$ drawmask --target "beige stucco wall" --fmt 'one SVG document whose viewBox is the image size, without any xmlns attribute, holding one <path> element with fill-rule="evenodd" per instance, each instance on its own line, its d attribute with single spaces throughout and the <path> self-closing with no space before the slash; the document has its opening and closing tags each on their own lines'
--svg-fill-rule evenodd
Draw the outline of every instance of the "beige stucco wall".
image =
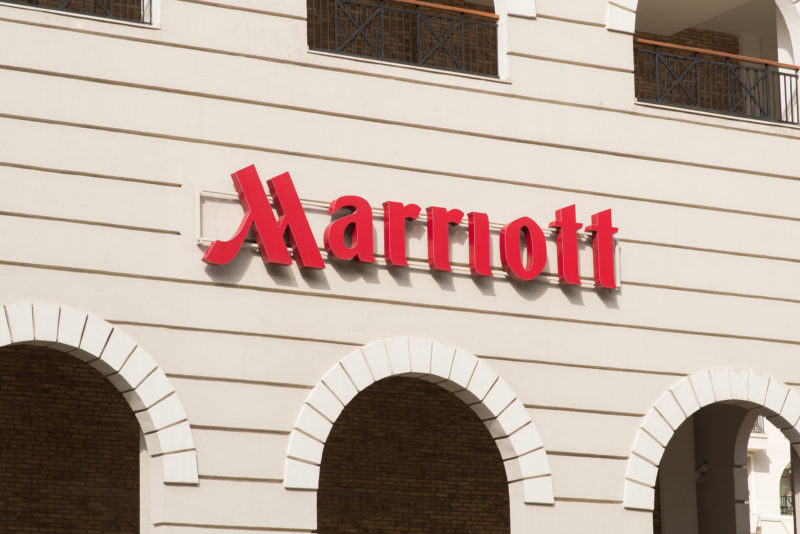
<svg viewBox="0 0 800 534">
<path fill-rule="evenodd" d="M 474 353 L 510 385 L 539 431 L 552 475 L 555 505 L 525 505 L 521 487 L 511 486 L 513 532 L 651 532 L 651 513 L 622 507 L 626 461 L 643 418 L 659 397 L 685 375 L 717 366 L 757 369 L 791 385 L 800 383 L 796 318 L 799 298 L 798 129 L 634 104 L 631 34 L 606 29 L 606 1 L 538 2 L 536 18 L 508 17 L 506 79 L 486 80 L 307 52 L 303 1 L 162 1 L 159 28 L 146 28 L 0 5 L 0 188 L 0 302 L 50 301 L 87 311 L 125 330 L 165 372 L 185 408 L 196 446 L 199 486 L 162 485 L 160 458 L 151 459 L 150 520 L 156 533 L 229 532 L 237 528 L 303 532 L 315 529 L 315 493 L 286 490 L 282 484 L 288 437 L 308 394 L 329 368 L 362 344 L 399 336 L 430 338 Z M 239 221 L 198 200 L 206 190 L 234 194 L 230 173 L 254 163 L 264 180 L 289 170 L 302 199 L 327 202 L 345 193 L 363 196 L 374 206 L 389 200 L 488 212 L 493 224 L 528 215 L 545 227 L 556 209 L 575 203 L 581 223 L 600 210 L 612 208 L 619 241 L 622 289 L 603 293 L 591 287 L 591 251 L 581 249 L 582 288 L 562 290 L 554 280 L 554 246 L 550 238 L 549 275 L 529 284 L 513 284 L 501 273 L 481 285 L 465 274 L 434 276 L 426 269 L 424 233 L 413 238 L 409 251 L 419 264 L 397 276 L 385 269 L 338 265 L 310 275 L 296 268 L 266 269 L 256 251 L 246 250 L 227 268 L 206 267 L 197 237 L 227 238 L 203 233 L 198 223 L 234 228 Z M 308 211 L 320 245 L 325 213 Z M 466 257 L 464 242 L 452 246 L 456 262 Z"/>
</svg>

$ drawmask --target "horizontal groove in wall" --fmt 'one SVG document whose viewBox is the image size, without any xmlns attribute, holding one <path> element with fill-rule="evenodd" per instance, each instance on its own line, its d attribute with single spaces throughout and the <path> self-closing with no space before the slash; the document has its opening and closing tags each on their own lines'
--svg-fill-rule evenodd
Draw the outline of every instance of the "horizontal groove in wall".
<svg viewBox="0 0 800 534">
<path fill-rule="evenodd" d="M 161 186 L 175 188 L 180 188 L 183 184 L 176 182 L 170 182 L 151 180 L 88 172 L 66 169 L 61 169 L 0 161 L 0 166 L 45 172 L 49 173 L 62 174 L 77 176 L 135 183 L 147 185 Z"/>
<path fill-rule="evenodd" d="M 605 28 L 605 23 L 580 20 L 556 16 L 546 14 L 542 13 L 537 13 L 536 16 L 537 19 L 551 20 L 555 21 L 568 23 L 580 25 L 592 26 L 601 28 Z"/>
<path fill-rule="evenodd" d="M 368 72 L 358 69 L 336 67 L 300 61 L 198 46 L 122 35 L 110 33 L 0 17 L 0 22 L 4 22 L 86 34 L 176 48 L 223 55 L 242 57 L 268 62 L 281 63 L 305 68 L 331 71 L 377 78 L 460 91 L 471 92 L 488 95 L 606 112 L 638 116 L 660 120 L 684 123 L 761 135 L 791 139 L 800 139 L 800 134 L 779 133 L 771 131 L 733 126 L 698 120 L 670 117 L 662 115 L 622 109 L 550 99 L 435 82 L 385 74 Z M 791 179 L 800 179 L 799 177 L 749 171 L 752 174 Z M 728 117 L 720 117 L 719 120 L 735 120 Z M 781 127 L 789 131 L 796 130 L 790 127 Z M 775 125 L 770 127 L 777 129 L 781 126 Z"/>
<path fill-rule="evenodd" d="M 279 484 L 284 483 L 282 479 L 267 478 L 247 477 L 228 476 L 216 475 L 207 475 L 202 474 L 198 475 L 199 479 L 224 481 L 239 482 L 264 483 L 273 484 Z"/>
<path fill-rule="evenodd" d="M 282 18 L 292 19 L 302 21 L 306 21 L 305 17 L 280 12 L 263 10 L 230 4 L 226 4 L 201 0 L 178 0 L 185 3 L 190 3 L 202 5 L 210 7 L 253 13 Z"/>
<path fill-rule="evenodd" d="M 664 158 L 535 140 L 496 135 L 386 119 L 372 118 L 363 116 L 249 99 L 128 82 L 7 65 L 0 65 L 0 69 L 79 80 L 94 83 L 98 83 L 226 101 L 367 122 L 418 129 L 549 148 L 693 167 L 794 180 L 800 180 L 800 176 L 780 174 Z M 793 220 L 800 220 L 799 218 L 724 208 L 627 196 L 619 197 L 611 194 L 527 183 L 523 181 L 500 179 L 410 167 L 384 164 L 377 162 L 354 160 L 294 151 L 288 151 L 263 147 L 150 132 L 64 121 L 58 121 L 32 117 L 2 114 L 1 117 L 38 122 L 45 122 L 77 127 L 152 137 L 172 139 L 189 142 L 278 153 L 334 161 L 343 161 L 384 168 L 394 168 L 432 174 L 465 178 L 482 181 L 567 191 L 617 198 L 621 198 L 703 209 L 707 209 Z"/>
<path fill-rule="evenodd" d="M 203 381 L 220 382 L 276 387 L 295 389 L 313 389 L 313 386 L 299 384 L 243 379 L 228 377 L 217 377 L 169 373 L 165 373 L 168 378 L 198 381 Z"/>
<path fill-rule="evenodd" d="M 287 430 L 257 429 L 255 428 L 235 427 L 190 424 L 191 429 L 196 430 L 200 430 L 224 432 L 245 433 L 266 434 L 273 435 L 288 436 L 291 432 Z"/>
<path fill-rule="evenodd" d="M 623 68 L 583 62 L 545 56 L 541 56 L 519 52 L 510 51 L 506 54 L 513 57 L 558 63 L 581 67 L 592 68 L 630 74 L 634 73 L 632 69 L 627 69 Z"/>
<path fill-rule="evenodd" d="M 686 373 L 628 368 L 624 368 L 609 366 L 604 366 L 580 364 L 563 362 L 556 362 L 544 360 L 537 360 L 491 355 L 478 354 L 477 356 L 484 359 L 516 362 L 523 363 L 569 367 L 619 372 L 644 374 L 673 376 L 680 377 L 686 376 Z"/>
<path fill-rule="evenodd" d="M 464 307 L 392 300 L 384 298 L 362 297 L 330 293 L 320 293 L 311 291 L 243 285 L 205 281 L 200 281 L 158 276 L 123 273 L 108 271 L 0 260 L 0 265 L 5 265 L 38 269 L 155 281 L 201 286 L 209 286 L 281 294 L 303 296 L 333 300 L 343 300 L 375 304 L 468 313 L 491 316 L 508 317 L 575 324 L 609 327 L 697 336 L 754 341 L 800 346 L 800 340 L 764 337 L 718 332 L 699 331 L 683 329 L 592 320 L 493 310 L 484 310 Z"/>
<path fill-rule="evenodd" d="M 183 527 L 197 529 L 208 529 L 219 530 L 242 531 L 268 532 L 303 533 L 312 533 L 316 532 L 315 530 L 281 527 L 255 526 L 239 526 L 233 525 L 211 524 L 184 523 L 180 522 L 159 522 L 152 525 L 155 527 Z"/>
<path fill-rule="evenodd" d="M 615 505 L 622 504 L 622 500 L 612 500 L 600 499 L 584 498 L 562 497 L 557 496 L 553 498 L 557 502 L 589 503 L 596 504 L 613 504 Z"/>
<path fill-rule="evenodd" d="M 528 404 L 524 404 L 524 407 L 528 409 L 534 409 L 552 411 L 562 411 L 600 415 L 620 416 L 625 417 L 641 418 L 645 416 L 643 414 L 628 412 L 613 411 L 565 407 L 542 405 Z"/>
<path fill-rule="evenodd" d="M 24 213 L 4 211 L 0 211 L 0 216 L 33 219 L 82 225 L 103 227 L 121 230 L 134 231 L 172 235 L 181 235 L 181 231 L 136 226 L 80 219 L 67 218 L 28 213 Z"/>
<path fill-rule="evenodd" d="M 590 453 L 586 453 L 563 451 L 555 451 L 547 450 L 546 453 L 549 456 L 572 457 L 580 458 L 597 459 L 607 460 L 624 461 L 628 460 L 628 456 L 609 455 Z"/>
<path fill-rule="evenodd" d="M 715 249 L 675 244 L 663 243 L 623 238 L 618 238 L 619 242 L 661 247 L 695 251 L 702 252 L 760 259 L 765 259 L 775 261 L 780 261 L 794 263 L 800 263 L 800 258 L 793 258 L 751 253 L 739 252 L 720 249 Z"/>
</svg>

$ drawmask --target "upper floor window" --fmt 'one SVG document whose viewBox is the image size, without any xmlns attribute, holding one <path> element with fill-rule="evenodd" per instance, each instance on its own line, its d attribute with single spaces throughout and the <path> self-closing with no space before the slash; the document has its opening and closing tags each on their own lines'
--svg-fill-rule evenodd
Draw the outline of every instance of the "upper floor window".
<svg viewBox="0 0 800 534">
<path fill-rule="evenodd" d="M 497 76 L 497 21 L 499 17 L 494 13 L 491 0 L 480 3 L 467 3 L 456 0 L 444 0 L 434 3 L 412 0 L 308 0 L 308 44 L 311 49 L 387 61 L 486 76 Z"/>
<path fill-rule="evenodd" d="M 637 12 L 634 52 L 635 62 L 636 98 L 641 101 L 764 120 L 795 124 L 800 123 L 800 107 L 798 103 L 798 66 L 794 65 L 791 42 L 782 17 L 773 0 L 723 0 L 715 2 L 682 3 L 680 8 L 662 0 L 640 0 Z"/>
<path fill-rule="evenodd" d="M 149 24 L 151 20 L 151 0 L 2 0 L 9 3 L 43 8 L 91 16 L 120 20 L 124 21 Z"/>
</svg>

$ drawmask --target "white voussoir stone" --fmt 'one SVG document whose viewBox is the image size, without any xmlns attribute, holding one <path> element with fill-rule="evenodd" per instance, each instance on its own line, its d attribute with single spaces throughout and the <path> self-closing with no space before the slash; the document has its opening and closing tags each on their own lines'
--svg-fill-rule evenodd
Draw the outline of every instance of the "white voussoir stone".
<svg viewBox="0 0 800 534">
<path fill-rule="evenodd" d="M 658 412 L 653 409 L 652 408 L 645 418 L 642 428 L 644 429 L 662 445 L 666 446 L 671 438 L 673 433 L 673 431 L 667 423 Z"/>
<path fill-rule="evenodd" d="M 635 453 L 645 458 L 654 464 L 659 465 L 665 449 L 649 435 L 640 429 L 636 436 L 632 450 Z"/>
<path fill-rule="evenodd" d="M 139 419 L 143 432 L 151 432 L 163 429 L 170 425 L 187 420 L 186 414 L 177 395 L 173 394 L 146 410 L 136 413 L 137 420 Z M 125 394 L 126 398 L 130 394 Z"/>
<path fill-rule="evenodd" d="M 764 406 L 776 414 L 780 414 L 786 399 L 790 391 L 789 386 L 775 379 L 771 379 L 768 386 Z"/>
<path fill-rule="evenodd" d="M 374 383 L 373 377 L 362 352 L 358 350 L 348 356 L 341 362 L 342 366 L 352 380 L 359 391 L 362 391 Z"/>
<path fill-rule="evenodd" d="M 518 457 L 517 460 L 519 462 L 522 478 L 527 478 L 536 477 L 541 475 L 550 474 L 549 464 L 547 459 L 547 455 L 544 449 L 541 448 L 537 450 Z"/>
<path fill-rule="evenodd" d="M 197 465 L 197 455 L 195 450 L 191 450 L 167 455 L 163 456 L 164 468 L 164 482 L 172 484 L 198 484 L 199 480 Z"/>
<path fill-rule="evenodd" d="M 662 395 L 656 403 L 656 408 L 673 430 L 676 430 L 686 418 L 682 410 L 675 399 L 669 391 Z"/>
<path fill-rule="evenodd" d="M 328 387 L 331 391 L 343 405 L 347 405 L 358 393 L 358 391 L 346 373 L 341 365 L 337 363 L 325 375 L 322 380 Z"/>
<path fill-rule="evenodd" d="M 287 454 L 288 457 L 309 462 L 318 465 L 321 463 L 324 444 L 298 431 L 293 431 L 290 436 Z"/>
<path fill-rule="evenodd" d="M 746 369 L 729 369 L 731 385 L 731 398 L 737 400 L 748 400 L 750 372 Z"/>
<path fill-rule="evenodd" d="M 683 413 L 689 416 L 701 408 L 699 404 L 691 383 L 688 378 L 684 378 L 671 388 L 672 393 L 680 406 Z"/>
<path fill-rule="evenodd" d="M 711 369 L 709 372 L 716 401 L 723 401 L 732 399 L 730 376 L 730 369 Z"/>
<path fill-rule="evenodd" d="M 339 400 L 333 395 L 326 385 L 320 383 L 313 389 L 306 402 L 327 418 L 330 422 L 335 422 L 344 407 Z"/>
<path fill-rule="evenodd" d="M 478 363 L 478 359 L 470 353 L 461 349 L 456 350 L 449 378 L 450 381 L 456 384 L 461 388 L 466 389 L 474 371 Z"/>
<path fill-rule="evenodd" d="M 442 379 L 447 379 L 449 376 L 455 353 L 455 347 L 441 344 L 442 343 L 434 343 L 432 349 L 430 374 Z"/>
<path fill-rule="evenodd" d="M 658 472 L 658 468 L 640 457 L 636 455 L 631 455 L 627 463 L 626 472 L 626 479 L 633 480 L 649 486 L 655 486 L 655 483 Z"/>
<path fill-rule="evenodd" d="M 33 311 L 33 305 L 29 302 L 20 302 L 5 306 L 12 342 L 17 343 L 29 342 L 34 340 Z"/>
<path fill-rule="evenodd" d="M 89 313 L 86 320 L 80 345 L 76 350 L 69 352 L 76 357 L 84 361 L 89 361 L 99 358 L 112 332 L 113 328 L 110 324 Z"/>
<path fill-rule="evenodd" d="M 60 310 L 57 339 L 54 348 L 68 352 L 73 350 L 79 348 L 87 318 L 87 314 L 73 308 L 61 305 Z"/>
<path fill-rule="evenodd" d="M 625 487 L 623 501 L 625 508 L 652 511 L 654 507 L 654 500 L 655 496 L 654 489 L 631 481 L 625 481 Z"/>
<path fill-rule="evenodd" d="M 409 349 L 411 373 L 416 376 L 426 375 L 430 374 L 431 360 L 432 344 L 432 340 L 427 340 L 415 338 L 410 338 L 408 343 Z"/>
<path fill-rule="evenodd" d="M 379 341 L 367 345 L 361 348 L 361 350 L 375 380 L 375 382 L 392 375 L 392 373 L 387 354 L 385 345 L 383 341 Z"/>
<path fill-rule="evenodd" d="M 284 472 L 284 488 L 291 489 L 318 490 L 319 466 L 314 465 L 287 458 L 285 463 Z"/>
<path fill-rule="evenodd" d="M 59 305 L 51 303 L 43 303 L 37 302 L 33 304 L 33 314 L 34 336 L 35 342 L 50 345 L 57 341 L 60 310 Z"/>
<path fill-rule="evenodd" d="M 174 389 L 165 374 L 161 369 L 157 368 L 151 372 L 143 382 L 136 387 L 135 392 L 144 408 L 148 408 L 157 403 L 168 395 L 174 393 Z"/>
<path fill-rule="evenodd" d="M 508 407 L 515 398 L 515 394 L 508 384 L 500 377 L 494 384 L 482 402 L 492 414 L 496 416 L 502 412 L 507 407 Z"/>
<path fill-rule="evenodd" d="M 141 347 L 137 347 L 133 352 L 117 375 L 110 375 L 109 380 L 121 391 L 125 391 L 137 388 L 157 367 L 155 363 L 149 355 Z"/>
<path fill-rule="evenodd" d="M 690 376 L 689 379 L 695 392 L 701 407 L 714 403 L 716 401 L 710 376 L 708 372 L 704 371 Z"/>
<path fill-rule="evenodd" d="M 751 402 L 764 406 L 768 387 L 770 380 L 769 376 L 764 373 L 750 369 L 749 376 L 749 382 L 747 399 Z"/>
<path fill-rule="evenodd" d="M 91 361 L 91 365 L 104 374 L 114 373 L 119 371 L 124 363 L 136 347 L 135 342 L 121 330 L 114 329 L 111 334 L 99 360 Z"/>
<path fill-rule="evenodd" d="M 468 384 L 467 389 L 479 400 L 483 400 L 487 395 L 489 391 L 498 379 L 498 375 L 483 361 L 479 361 L 476 367 L 471 379 Z"/>
<path fill-rule="evenodd" d="M 392 338 L 385 341 L 387 352 L 389 359 L 392 375 L 403 375 L 411 372 L 409 349 L 409 343 L 407 338 Z"/>
<path fill-rule="evenodd" d="M 554 495 L 551 475 L 530 479 L 525 479 L 520 482 L 523 486 L 523 491 L 524 499 L 526 504 L 554 504 Z"/>
<path fill-rule="evenodd" d="M 299 415 L 295 427 L 313 436 L 324 443 L 326 441 L 332 427 L 331 423 L 316 411 L 308 405 L 304 403 Z"/>
<path fill-rule="evenodd" d="M 145 435 L 145 439 L 147 447 L 148 453 L 152 455 L 186 450 L 195 448 L 191 433 L 190 426 L 187 420 L 183 422 L 169 427 L 154 433 Z"/>
<path fill-rule="evenodd" d="M 800 417 L 800 395 L 791 389 L 782 408 L 780 415 L 790 426 L 796 426 Z"/>
<path fill-rule="evenodd" d="M 4 308 L 0 308 L 0 327 L 0 346 L 4 346 L 8 345 L 12 343 L 11 335 Z"/>
</svg>

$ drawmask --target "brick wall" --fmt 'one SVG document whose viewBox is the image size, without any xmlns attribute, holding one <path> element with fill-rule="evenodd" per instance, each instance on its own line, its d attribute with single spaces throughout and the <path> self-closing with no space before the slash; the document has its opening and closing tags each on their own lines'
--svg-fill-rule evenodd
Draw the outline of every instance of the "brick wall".
<svg viewBox="0 0 800 534">
<path fill-rule="evenodd" d="M 50 349 L 34 347 L 7 347 L 0 350 L 0 516 L 2 531 L 18 533 L 139 533 L 139 429 L 136 419 L 122 396 L 104 377 L 88 365 L 70 356 Z"/>
<path fill-rule="evenodd" d="M 487 430 L 475 414 L 455 396 L 435 385 L 413 378 L 391 378 L 376 383 L 357 396 L 345 409 L 335 424 L 326 444 L 322 460 L 318 498 L 318 534 L 418 534 L 500 534 L 509 532 L 509 509 L 507 481 L 499 452 Z"/>
</svg>

